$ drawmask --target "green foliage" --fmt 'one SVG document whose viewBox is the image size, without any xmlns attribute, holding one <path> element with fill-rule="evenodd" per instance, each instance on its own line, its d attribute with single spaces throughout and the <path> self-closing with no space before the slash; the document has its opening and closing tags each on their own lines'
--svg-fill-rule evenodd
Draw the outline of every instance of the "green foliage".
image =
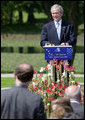
<svg viewBox="0 0 85 120">
<path fill-rule="evenodd" d="M 16 24 L 18 19 L 19 20 L 18 23 L 20 23 L 19 15 L 18 13 L 18 17 L 15 17 L 15 15 L 13 15 L 16 10 L 19 12 L 23 12 L 25 11 L 29 16 L 28 15 L 29 19 L 30 20 L 30 18 L 32 22 L 32 18 L 36 19 L 35 15 L 34 14 L 33 16 L 34 12 L 40 13 L 44 12 L 44 14 L 47 14 L 49 20 L 49 16 L 52 16 L 48 14 L 50 14 L 50 9 L 51 5 L 55 4 L 58 3 L 56 4 L 61 4 L 63 7 L 65 12 L 64 13 L 64 19 L 67 20 L 69 19 L 69 12 L 70 12 L 69 8 L 71 8 L 71 3 L 73 2 L 69 1 L 44 1 L 46 2 L 42 1 L 1 1 L 1 18 L 2 20 L 1 24 L 4 25 L 10 24 L 10 20 L 14 20 L 12 21 L 14 25 L 15 22 Z M 75 21 L 79 23 L 77 24 L 80 24 L 84 22 L 84 1 L 79 1 L 78 4 L 78 10 L 79 8 L 78 16 L 81 16 L 79 17 L 78 17 L 78 21 Z M 30 21 L 27 21 L 28 22 L 30 23 Z M 22 19 L 24 19 L 23 17 Z M 42 19 L 42 16 L 41 17 Z"/>
</svg>

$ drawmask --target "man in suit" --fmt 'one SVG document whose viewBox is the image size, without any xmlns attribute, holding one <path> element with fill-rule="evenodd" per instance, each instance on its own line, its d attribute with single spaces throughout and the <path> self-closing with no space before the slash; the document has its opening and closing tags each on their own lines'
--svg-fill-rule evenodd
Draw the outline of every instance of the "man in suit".
<svg viewBox="0 0 85 120">
<path fill-rule="evenodd" d="M 79 117 L 79 119 L 84 119 L 84 106 L 80 104 L 81 100 L 81 89 L 78 87 L 80 86 L 72 85 L 70 86 L 69 87 L 65 89 L 65 97 L 69 97 L 70 99 L 71 105 L 73 109 L 74 113 L 76 113 Z"/>
<path fill-rule="evenodd" d="M 61 5 L 56 4 L 51 7 L 51 12 L 53 20 L 53 21 L 50 22 L 44 25 L 41 32 L 41 40 L 40 44 L 42 47 L 46 45 L 50 45 L 49 44 L 53 46 L 54 44 L 54 46 L 57 45 L 61 45 L 65 46 L 67 45 L 71 45 L 73 46 L 76 42 L 76 38 L 74 33 L 74 29 L 73 31 L 74 27 L 73 24 L 67 22 L 63 20 L 62 19 L 62 18 L 64 11 Z"/>
<path fill-rule="evenodd" d="M 47 46 L 54 46 L 58 45 L 67 46 L 72 45 L 74 48 L 74 46 L 76 43 L 76 37 L 74 32 L 74 28 L 73 24 L 67 22 L 63 20 L 62 19 L 62 18 L 64 11 L 62 6 L 57 4 L 56 4 L 52 6 L 51 9 L 51 14 L 53 19 L 54 20 L 44 25 L 41 32 L 41 40 L 40 44 L 42 47 L 46 45 Z M 72 61 L 70 60 L 68 60 L 68 63 L 70 67 L 72 65 Z M 69 82 L 69 72 L 67 72 L 67 82 Z M 64 70 L 63 65 L 62 67 L 62 73 Z M 49 63 L 49 60 L 47 60 L 47 63 Z M 56 77 L 56 72 L 55 74 L 55 79 Z"/>
<path fill-rule="evenodd" d="M 44 112 L 44 106 L 42 100 L 42 98 L 38 95 L 31 91 L 27 89 L 29 82 L 32 81 L 34 71 L 32 66 L 30 64 L 22 63 L 24 64 L 20 64 L 15 70 L 15 75 L 14 73 L 15 80 L 15 84 L 12 88 L 4 90 L 1 91 L 1 119 L 45 119 L 46 117 L 45 113 Z"/>
</svg>

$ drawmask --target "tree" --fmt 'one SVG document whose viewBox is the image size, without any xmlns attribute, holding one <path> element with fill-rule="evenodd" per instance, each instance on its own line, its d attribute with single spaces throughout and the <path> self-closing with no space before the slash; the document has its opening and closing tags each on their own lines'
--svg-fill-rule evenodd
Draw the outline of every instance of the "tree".
<svg viewBox="0 0 85 120">
<path fill-rule="evenodd" d="M 34 24 L 35 24 L 36 20 L 34 16 L 34 12 L 36 11 L 37 12 L 41 12 L 42 11 L 41 7 L 42 9 L 41 2 L 42 1 L 27 1 L 29 2 L 25 1 L 24 4 L 24 11 L 28 13 L 28 16 L 27 23 Z"/>
</svg>

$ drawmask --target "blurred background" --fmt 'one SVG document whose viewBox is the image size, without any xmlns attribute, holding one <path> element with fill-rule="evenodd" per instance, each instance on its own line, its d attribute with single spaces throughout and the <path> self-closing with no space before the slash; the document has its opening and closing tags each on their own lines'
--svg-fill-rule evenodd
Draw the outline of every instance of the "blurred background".
<svg viewBox="0 0 85 120">
<path fill-rule="evenodd" d="M 1 73 L 13 73 L 17 65 L 24 62 L 29 63 L 33 65 L 35 70 L 37 70 L 41 68 L 39 67 L 44 67 L 46 66 L 46 62 L 44 56 L 44 51 L 41 47 L 40 45 L 41 33 L 42 28 L 44 24 L 51 21 L 52 19 L 50 11 L 50 7 L 54 4 L 61 4 L 64 9 L 64 14 L 63 19 L 70 22 L 74 24 L 74 30 L 77 37 L 76 48 L 74 54 L 75 58 L 74 56 L 73 66 L 76 70 L 75 71 L 76 74 L 84 74 L 84 1 L 1 1 Z"/>
</svg>

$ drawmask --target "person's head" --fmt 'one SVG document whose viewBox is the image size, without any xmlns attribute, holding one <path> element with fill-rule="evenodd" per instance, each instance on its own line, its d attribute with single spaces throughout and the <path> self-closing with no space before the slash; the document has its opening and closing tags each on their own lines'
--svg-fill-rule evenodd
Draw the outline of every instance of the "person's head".
<svg viewBox="0 0 85 120">
<path fill-rule="evenodd" d="M 50 119 L 58 119 L 56 118 L 61 119 L 63 118 L 63 117 L 66 113 L 73 112 L 73 110 L 70 103 L 70 100 L 71 99 L 62 97 L 57 99 L 53 101 L 52 102 L 52 111 L 50 115 Z"/>
<path fill-rule="evenodd" d="M 61 19 L 63 15 L 64 11 L 62 6 L 57 4 L 55 4 L 51 7 L 51 11 L 52 17 L 57 23 L 60 19 L 61 21 Z"/>
<path fill-rule="evenodd" d="M 66 97 L 59 97 L 61 98 L 57 98 L 57 99 L 52 101 L 51 106 L 52 104 L 52 110 L 54 110 L 59 106 L 67 106 L 71 107 L 72 110 L 72 108 L 70 102 L 70 98 Z"/>
<path fill-rule="evenodd" d="M 81 89 L 78 87 L 80 86 L 73 85 L 69 86 L 69 87 L 65 89 L 65 96 L 70 98 L 70 100 L 76 100 L 80 102 L 81 98 Z"/>
<path fill-rule="evenodd" d="M 32 80 L 34 71 L 32 65 L 25 63 L 21 64 L 19 64 L 16 68 L 14 73 L 15 75 L 15 80 L 17 80 L 23 83 L 24 83 L 28 82 Z"/>
</svg>

